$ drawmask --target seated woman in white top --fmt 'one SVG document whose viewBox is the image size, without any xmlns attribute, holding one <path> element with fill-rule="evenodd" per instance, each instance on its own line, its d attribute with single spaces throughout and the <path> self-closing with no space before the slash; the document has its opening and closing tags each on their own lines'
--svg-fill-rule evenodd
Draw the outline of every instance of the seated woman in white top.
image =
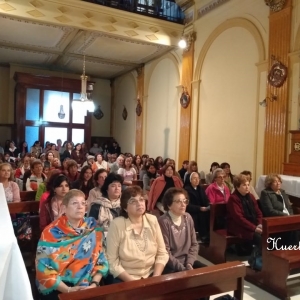
<svg viewBox="0 0 300 300">
<path fill-rule="evenodd" d="M 20 190 L 18 184 L 13 181 L 13 172 L 11 164 L 7 163 L 4 163 L 0 164 L 0 183 L 2 183 L 4 188 L 7 203 L 8 202 L 20 202 Z"/>
<path fill-rule="evenodd" d="M 26 183 L 26 191 L 37 191 L 39 184 L 45 181 L 46 177 L 42 172 L 43 172 L 43 168 L 42 163 L 40 160 L 34 160 L 31 164 L 31 174 L 29 178 L 27 178 Z"/>
<path fill-rule="evenodd" d="M 132 186 L 123 191 L 121 198 L 121 216 L 113 220 L 110 225 L 107 236 L 107 256 L 110 268 L 110 272 L 115 279 L 115 282 L 127 281 L 131 281 L 152 276 L 157 276 L 161 275 L 169 258 L 158 222 L 155 216 L 145 213 L 146 207 L 145 200 L 142 196 L 143 192 L 141 188 L 137 186 Z"/>
<path fill-rule="evenodd" d="M 125 166 L 118 169 L 118 174 L 120 174 L 124 179 L 123 185 L 129 186 L 132 185 L 132 181 L 135 180 L 137 180 L 137 175 L 136 171 L 134 167 L 132 167 L 132 158 L 130 157 L 126 157 L 125 160 L 124 165 Z"/>
</svg>

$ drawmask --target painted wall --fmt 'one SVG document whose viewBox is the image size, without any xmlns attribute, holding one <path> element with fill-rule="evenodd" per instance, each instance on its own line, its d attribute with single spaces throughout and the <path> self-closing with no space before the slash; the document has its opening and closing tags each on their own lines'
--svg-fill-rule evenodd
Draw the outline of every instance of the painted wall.
<svg viewBox="0 0 300 300">
<path fill-rule="evenodd" d="M 145 129 L 145 143 L 144 152 L 155 158 L 156 156 L 169 157 L 177 160 L 179 133 L 179 98 L 178 87 L 180 83 L 180 78 L 178 65 L 170 54 L 155 61 L 150 64 L 146 65 L 146 79 L 145 94 L 146 96 L 144 105 L 146 106 Z"/>
<path fill-rule="evenodd" d="M 136 111 L 135 113 L 137 95 L 136 94 L 136 80 L 133 74 L 131 73 L 117 79 L 115 82 L 115 99 L 113 132 L 113 136 L 119 144 L 122 152 L 126 152 L 135 153 L 135 141 L 136 119 Z M 128 114 L 126 121 L 123 119 L 122 114 L 125 106 Z"/>
<path fill-rule="evenodd" d="M 198 153 L 197 160 L 201 170 L 209 170 L 210 165 L 213 161 L 230 163 L 231 167 L 233 173 L 238 173 L 245 169 L 253 171 L 255 166 L 256 140 L 256 110 L 257 104 L 256 100 L 257 80 L 257 75 L 256 64 L 258 60 L 258 53 L 255 41 L 249 32 L 244 28 L 234 27 L 227 30 L 217 37 L 211 46 L 205 58 L 201 72 L 200 97 L 198 132 L 199 137 L 198 144 Z"/>
</svg>

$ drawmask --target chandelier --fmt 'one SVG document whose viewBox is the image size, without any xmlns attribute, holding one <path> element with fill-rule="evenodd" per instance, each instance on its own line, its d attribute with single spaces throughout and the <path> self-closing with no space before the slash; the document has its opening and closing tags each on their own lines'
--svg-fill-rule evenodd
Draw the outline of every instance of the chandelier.
<svg viewBox="0 0 300 300">
<path fill-rule="evenodd" d="M 72 108 L 75 109 L 79 109 L 84 112 L 85 117 L 87 115 L 87 111 L 92 112 L 94 112 L 95 107 L 94 106 L 94 102 L 90 99 L 89 99 L 87 91 L 87 81 L 88 75 L 87 77 L 85 73 L 86 65 L 85 48 L 86 42 L 86 38 L 84 33 L 84 38 L 83 57 L 83 72 L 81 76 L 80 75 L 81 81 L 81 89 L 80 98 L 78 99 L 73 99 L 72 104 Z M 91 95 L 91 93 L 88 94 Z"/>
</svg>

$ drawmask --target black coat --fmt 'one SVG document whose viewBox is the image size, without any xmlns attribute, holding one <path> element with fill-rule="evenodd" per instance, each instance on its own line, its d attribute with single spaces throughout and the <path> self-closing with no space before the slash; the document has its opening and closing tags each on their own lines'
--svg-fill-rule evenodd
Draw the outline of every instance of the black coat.
<svg viewBox="0 0 300 300">
<path fill-rule="evenodd" d="M 209 206 L 209 200 L 203 188 L 202 188 L 199 184 L 195 190 L 191 185 L 187 185 L 184 189 L 188 192 L 189 198 L 189 203 L 186 210 L 192 217 L 194 222 L 195 230 L 197 232 L 198 232 L 200 237 L 208 237 L 209 235 L 209 226 L 210 212 L 209 210 L 204 212 L 200 211 L 200 207 L 205 207 Z"/>
</svg>

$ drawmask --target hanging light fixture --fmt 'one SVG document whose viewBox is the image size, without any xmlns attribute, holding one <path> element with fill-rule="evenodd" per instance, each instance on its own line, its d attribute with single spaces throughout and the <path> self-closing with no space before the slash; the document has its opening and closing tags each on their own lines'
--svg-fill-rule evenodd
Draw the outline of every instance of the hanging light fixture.
<svg viewBox="0 0 300 300">
<path fill-rule="evenodd" d="M 92 112 L 94 112 L 95 107 L 94 106 L 94 102 L 88 98 L 87 91 L 87 80 L 88 76 L 85 75 L 86 62 L 85 53 L 86 37 L 84 32 L 84 38 L 83 57 L 83 73 L 80 78 L 81 78 L 81 88 L 80 99 L 73 99 L 72 106 L 73 110 L 74 109 L 78 107 L 79 109 L 83 109 L 85 117 L 87 115 L 87 111 Z"/>
</svg>

